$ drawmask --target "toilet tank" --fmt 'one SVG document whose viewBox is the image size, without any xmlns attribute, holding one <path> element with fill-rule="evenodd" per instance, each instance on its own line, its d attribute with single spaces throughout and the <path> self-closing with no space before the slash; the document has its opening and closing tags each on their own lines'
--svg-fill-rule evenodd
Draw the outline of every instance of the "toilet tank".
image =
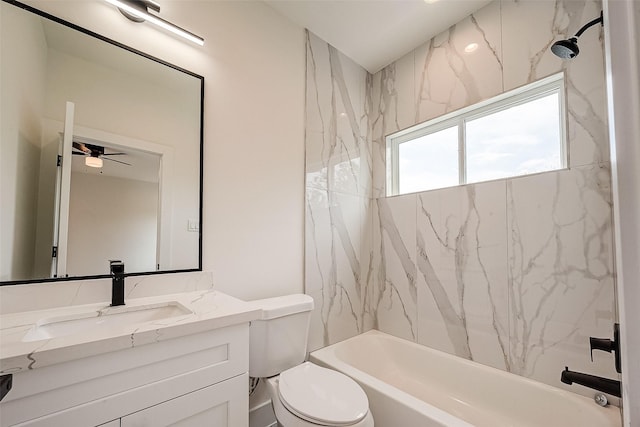
<svg viewBox="0 0 640 427">
<path fill-rule="evenodd" d="M 252 301 L 249 303 L 262 309 L 261 319 L 252 321 L 250 327 L 249 368 L 249 375 L 253 377 L 271 377 L 303 362 L 306 356 L 309 327 L 313 300 L 310 296 L 302 294 L 296 294 L 279 297 Z"/>
</svg>

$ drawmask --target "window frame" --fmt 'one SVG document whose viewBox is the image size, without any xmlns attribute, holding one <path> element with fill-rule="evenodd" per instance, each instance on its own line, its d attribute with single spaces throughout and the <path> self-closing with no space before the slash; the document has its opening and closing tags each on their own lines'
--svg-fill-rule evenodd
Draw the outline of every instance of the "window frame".
<svg viewBox="0 0 640 427">
<path fill-rule="evenodd" d="M 458 169 L 459 181 L 457 186 L 469 184 L 467 180 L 466 135 L 466 122 L 480 118 L 543 98 L 552 94 L 558 93 L 560 149 L 560 167 L 548 171 L 567 169 L 569 164 L 569 156 L 567 132 L 567 117 L 565 79 L 564 72 L 555 74 L 488 99 L 402 130 L 386 137 L 386 196 L 392 196 L 411 193 L 399 193 L 399 148 L 400 144 L 435 133 L 448 128 L 457 126 L 458 132 Z M 496 179 L 508 179 L 532 174 L 510 176 Z M 439 187 L 420 191 L 429 191 L 447 187 Z M 488 181 L 476 181 L 475 183 Z M 547 171 L 533 173 L 543 173 Z"/>
</svg>

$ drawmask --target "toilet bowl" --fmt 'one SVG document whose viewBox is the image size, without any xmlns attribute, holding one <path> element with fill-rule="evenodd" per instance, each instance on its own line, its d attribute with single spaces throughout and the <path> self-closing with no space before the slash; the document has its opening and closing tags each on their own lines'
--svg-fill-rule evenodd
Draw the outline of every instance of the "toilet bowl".
<svg viewBox="0 0 640 427">
<path fill-rule="evenodd" d="M 275 414 L 279 424 L 284 427 L 374 427 L 374 421 L 369 409 L 368 398 L 360 386 L 351 378 L 339 372 L 318 366 L 310 362 L 304 362 L 307 352 L 307 341 L 313 300 L 310 296 L 299 294 L 253 301 L 250 303 L 261 309 L 261 318 L 250 323 L 249 376 L 265 379 Z"/>
<path fill-rule="evenodd" d="M 368 399 L 361 387 L 353 380 L 344 374 L 306 362 L 282 373 L 278 376 L 267 379 L 267 388 L 271 397 L 274 412 L 279 423 L 284 427 L 316 427 L 320 426 L 343 427 L 374 427 L 373 418 L 369 410 Z"/>
</svg>

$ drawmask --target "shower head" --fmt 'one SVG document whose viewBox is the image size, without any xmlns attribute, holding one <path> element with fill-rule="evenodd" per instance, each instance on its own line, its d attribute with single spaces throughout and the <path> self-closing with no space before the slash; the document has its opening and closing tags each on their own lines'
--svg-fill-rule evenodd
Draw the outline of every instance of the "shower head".
<svg viewBox="0 0 640 427">
<path fill-rule="evenodd" d="M 584 25 L 574 36 L 566 40 L 561 40 L 554 43 L 551 47 L 551 51 L 557 56 L 563 59 L 571 59 L 575 57 L 579 54 L 579 49 L 577 43 L 578 38 L 583 34 L 585 30 L 594 25 L 598 23 L 603 24 L 603 16 L 602 11 L 599 17 L 593 20 Z"/>
<path fill-rule="evenodd" d="M 561 40 L 554 43 L 551 47 L 551 51 L 557 56 L 563 59 L 569 59 L 573 58 L 579 54 L 579 50 L 576 36 L 566 40 Z"/>
</svg>

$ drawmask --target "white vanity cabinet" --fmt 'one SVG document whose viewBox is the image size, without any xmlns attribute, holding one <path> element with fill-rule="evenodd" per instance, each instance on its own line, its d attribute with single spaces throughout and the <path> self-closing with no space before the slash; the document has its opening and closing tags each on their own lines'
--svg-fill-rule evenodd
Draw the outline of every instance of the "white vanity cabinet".
<svg viewBox="0 0 640 427">
<path fill-rule="evenodd" d="M 248 378 L 246 374 L 233 378 L 174 399 L 121 418 L 121 427 L 164 426 L 196 427 L 211 426 L 230 426 L 243 425 L 242 419 L 247 417 L 248 409 L 245 400 L 236 398 L 241 394 L 247 395 Z"/>
<path fill-rule="evenodd" d="M 248 427 L 248 350 L 249 336 L 248 323 L 199 332 L 136 347 L 135 334 L 131 335 L 131 348 L 109 352 L 108 348 L 101 354 L 16 373 L 13 379 L 13 388 L 0 404 L 0 426 L 59 427 L 100 427 L 221 426 Z"/>
</svg>

